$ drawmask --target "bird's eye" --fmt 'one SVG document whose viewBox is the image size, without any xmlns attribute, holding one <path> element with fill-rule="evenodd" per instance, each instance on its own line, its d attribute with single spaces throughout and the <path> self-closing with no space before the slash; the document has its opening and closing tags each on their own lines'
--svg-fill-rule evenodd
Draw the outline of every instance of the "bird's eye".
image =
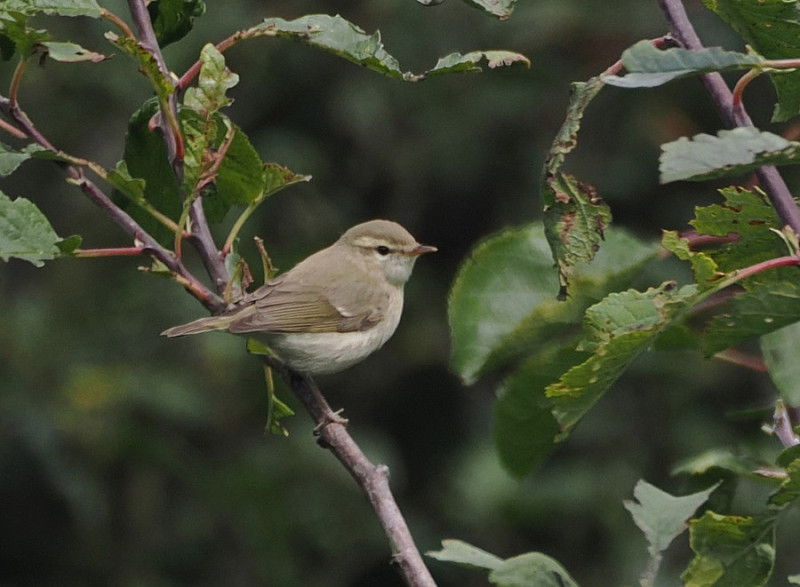
<svg viewBox="0 0 800 587">
<path fill-rule="evenodd" d="M 375 250 L 382 256 L 384 256 L 388 255 L 390 251 L 389 247 L 382 245 L 378 245 Z"/>
</svg>

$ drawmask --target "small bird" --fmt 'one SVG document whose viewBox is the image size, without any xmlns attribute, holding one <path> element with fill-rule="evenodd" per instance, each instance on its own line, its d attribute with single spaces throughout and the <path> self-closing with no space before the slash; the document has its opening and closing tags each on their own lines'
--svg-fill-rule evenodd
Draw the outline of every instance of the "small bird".
<svg viewBox="0 0 800 587">
<path fill-rule="evenodd" d="M 309 256 L 287 272 L 276 277 L 242 299 L 220 315 L 203 318 L 165 330 L 162 335 L 173 337 L 217 330 L 254 337 L 268 346 L 293 370 L 310 375 L 337 373 L 359 362 L 383 346 L 397 328 L 403 309 L 403 290 L 419 255 L 437 251 L 436 247 L 419 244 L 409 232 L 397 223 L 385 220 L 372 220 L 350 228 L 334 244 Z"/>
</svg>

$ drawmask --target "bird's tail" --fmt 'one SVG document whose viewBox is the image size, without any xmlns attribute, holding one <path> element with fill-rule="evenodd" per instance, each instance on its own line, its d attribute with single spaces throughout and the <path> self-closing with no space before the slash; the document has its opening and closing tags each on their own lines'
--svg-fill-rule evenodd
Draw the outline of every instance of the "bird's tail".
<svg viewBox="0 0 800 587">
<path fill-rule="evenodd" d="M 231 316 L 215 316 L 200 318 L 189 323 L 173 327 L 166 330 L 161 333 L 162 336 L 173 337 L 196 334 L 211 331 L 220 330 L 224 330 L 228 328 L 231 322 Z"/>
</svg>

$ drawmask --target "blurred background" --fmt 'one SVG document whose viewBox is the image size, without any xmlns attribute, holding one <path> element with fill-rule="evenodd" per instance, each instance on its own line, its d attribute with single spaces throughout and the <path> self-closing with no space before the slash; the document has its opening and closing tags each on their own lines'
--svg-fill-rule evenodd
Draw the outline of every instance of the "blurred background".
<svg viewBox="0 0 800 587">
<path fill-rule="evenodd" d="M 262 236 L 277 267 L 285 270 L 359 221 L 379 217 L 394 219 L 440 252 L 420 261 L 407 288 L 405 317 L 393 339 L 377 355 L 344 373 L 318 379 L 333 407 L 344 407 L 350 431 L 372 460 L 390 465 L 393 489 L 421 550 L 437 550 L 443 538 L 460 538 L 505 558 L 535 549 L 560 560 L 582 585 L 635 584 L 646 560 L 646 544 L 622 504 L 640 477 L 674 494 L 692 489 L 669 471 L 680 460 L 716 446 L 770 456 L 780 448 L 759 430 L 763 415 L 775 394 L 766 377 L 687 354 L 653 354 L 639 360 L 544 467 L 522 481 L 509 477 L 499 465 L 490 439 L 494 381 L 466 387 L 448 370 L 447 292 L 457 270 L 479 239 L 541 217 L 537 183 L 544 154 L 563 120 L 570 83 L 598 75 L 632 43 L 666 32 L 656 0 L 531 0 L 520 3 L 511 19 L 500 23 L 456 0 L 428 9 L 411 0 L 325 2 L 212 1 L 187 38 L 164 51 L 172 71 L 183 73 L 204 46 L 272 15 L 289 19 L 316 12 L 339 13 L 368 31 L 381 30 L 386 48 L 409 71 L 429 70 L 445 53 L 507 48 L 528 55 L 533 66 L 403 84 L 302 45 L 267 38 L 245 42 L 226 52 L 227 65 L 241 77 L 229 115 L 247 132 L 262 158 L 314 176 L 312 182 L 285 190 L 264 204 L 242 235 L 242 251 L 259 268 L 252 235 Z M 265 434 L 267 396 L 259 363 L 245 353 L 243 340 L 220 333 L 169 341 L 158 336 L 162 330 L 205 313 L 175 282 L 137 271 L 139 259 L 53 261 L 40 270 L 17 260 L 0 266 L 0 585 L 188 585 L 356 587 L 401 585 L 378 522 L 357 486 L 312 436 L 310 420 L 283 385 L 278 394 L 299 412 L 286 422 L 288 439 Z M 617 222 L 647 239 L 659 239 L 661 228 L 684 229 L 695 205 L 717 201 L 714 184 L 657 185 L 658 145 L 684 135 L 716 131 L 721 124 L 697 80 L 689 79 L 650 91 L 605 90 L 589 108 L 569 170 L 593 185 L 611 205 Z M 124 54 L 100 64 L 29 66 L 20 101 L 37 126 L 57 147 L 111 167 L 121 158 L 127 119 L 151 93 Z M 82 234 L 85 248 L 130 245 L 119 231 L 47 162 L 30 162 L 0 185 L 8 195 L 29 197 L 48 215 L 60 235 Z M 34 23 L 100 52 L 114 53 L 101 34 L 111 27 L 102 21 L 42 18 Z M 696 2 L 686 4 L 705 42 L 741 49 L 722 22 Z M 767 79 L 758 79 L 747 91 L 748 106 L 757 125 L 768 130 L 773 92 Z M 485 575 L 427 560 L 440 586 L 486 585 Z M 690 557 L 684 536 L 668 553 L 663 584 L 672 584 Z M 766 488 L 754 484 L 740 490 L 740 513 L 762 506 Z M 800 546 L 796 534 L 784 529 L 783 553 Z M 777 577 L 798 570 L 779 553 Z M 116 0 L 101 4 L 127 19 L 126 3 Z M 0 75 L 6 88 L 14 65 L 2 63 Z"/>
</svg>

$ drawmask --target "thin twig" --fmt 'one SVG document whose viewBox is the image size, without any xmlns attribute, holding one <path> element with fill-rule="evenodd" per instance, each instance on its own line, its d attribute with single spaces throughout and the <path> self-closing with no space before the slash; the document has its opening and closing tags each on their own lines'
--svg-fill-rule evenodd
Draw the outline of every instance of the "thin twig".
<svg viewBox="0 0 800 587">
<path fill-rule="evenodd" d="M 389 469 L 384 465 L 371 463 L 347 431 L 342 419 L 330 407 L 311 378 L 291 371 L 281 363 L 267 356 L 260 356 L 265 363 L 278 371 L 313 418 L 322 445 L 330 450 L 359 484 L 376 513 L 392 547 L 393 559 L 408 585 L 414 587 L 435 587 L 435 583 L 418 550 L 405 520 L 394 498 L 389 485 Z"/>
<path fill-rule="evenodd" d="M 762 166 L 755 171 L 771 202 L 785 224 L 789 225 L 796 233 L 800 234 L 800 212 L 786 184 L 775 166 Z M 701 79 L 726 124 L 733 127 L 752 126 L 752 121 L 742 105 L 734 103 L 733 95 L 722 77 L 719 73 L 714 72 L 703 75 Z M 689 19 L 681 0 L 657 0 L 670 25 L 672 34 L 683 47 L 693 50 L 703 49 L 703 45 Z"/>
</svg>

